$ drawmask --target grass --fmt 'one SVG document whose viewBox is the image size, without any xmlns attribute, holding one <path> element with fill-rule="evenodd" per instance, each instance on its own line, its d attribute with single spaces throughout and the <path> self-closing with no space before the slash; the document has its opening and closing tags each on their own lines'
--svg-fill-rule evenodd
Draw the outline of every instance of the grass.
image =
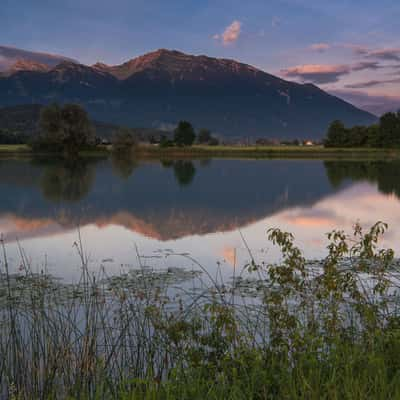
<svg viewBox="0 0 400 400">
<path fill-rule="evenodd" d="M 90 271 L 81 240 L 74 244 L 81 263 L 82 273 L 80 281 L 74 285 L 61 283 L 45 273 L 34 274 L 24 252 L 20 246 L 19 274 L 13 274 L 7 255 L 7 244 L 1 239 L 2 258 L 0 274 L 0 396 L 12 399 L 161 399 L 328 399 L 400 399 L 400 296 L 398 284 L 398 264 L 391 250 L 378 247 L 387 226 L 379 222 L 366 233 L 357 225 L 351 236 L 337 230 L 329 234 L 328 256 L 317 264 L 308 263 L 294 244 L 293 236 L 278 229 L 268 231 L 268 240 L 282 251 L 280 264 L 269 264 L 267 260 L 255 261 L 249 251 L 250 263 L 234 274 L 232 282 L 221 283 L 187 255 L 179 255 L 188 263 L 196 265 L 196 270 L 179 270 L 153 271 L 138 253 L 138 268 L 122 276 L 108 277 L 104 270 L 95 277 Z"/>
<path fill-rule="evenodd" d="M 0 154 L 3 153 L 7 154 L 14 153 L 30 153 L 31 151 L 30 147 L 29 146 L 24 144 L 16 145 L 8 145 L 0 144 Z"/>
<path fill-rule="evenodd" d="M 160 148 L 159 146 L 147 145 L 141 145 L 136 148 L 135 153 L 139 158 L 166 158 L 171 157 L 186 158 L 222 157 L 245 158 L 269 158 L 278 157 L 318 159 L 337 158 L 380 158 L 385 157 L 395 158 L 400 157 L 400 149 L 366 148 L 326 148 L 322 146 L 238 146 L 222 145 L 216 146 L 196 145 L 189 147 L 174 147 Z M 29 146 L 25 145 L 0 145 L 0 156 L 9 155 L 31 155 L 33 154 Z M 110 154 L 112 150 L 112 146 L 99 146 L 97 149 L 81 151 L 80 156 L 105 156 Z"/>
<path fill-rule="evenodd" d="M 396 157 L 400 157 L 400 151 L 396 149 L 368 148 L 326 148 L 322 146 L 225 146 L 223 145 L 215 146 L 195 145 L 190 147 L 173 147 L 161 148 L 157 146 L 142 146 L 137 149 L 138 155 L 143 156 L 172 157 L 284 157 L 307 158 L 321 158 L 334 157 L 338 158 L 343 157 L 380 157 L 385 156 Z"/>
<path fill-rule="evenodd" d="M 12 155 L 19 156 L 17 155 L 28 156 L 54 156 L 54 153 L 40 152 L 33 152 L 30 146 L 25 144 L 13 145 L 8 145 L 0 144 L 0 156 L 8 156 Z M 99 146 L 93 150 L 83 150 L 79 152 L 79 156 L 85 157 L 100 156 L 105 156 L 109 155 L 110 151 L 107 146 Z"/>
</svg>

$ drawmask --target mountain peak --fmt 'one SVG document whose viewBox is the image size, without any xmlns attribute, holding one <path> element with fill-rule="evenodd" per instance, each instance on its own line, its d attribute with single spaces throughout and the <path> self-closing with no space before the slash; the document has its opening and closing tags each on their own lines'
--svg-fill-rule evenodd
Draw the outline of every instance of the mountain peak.
<svg viewBox="0 0 400 400">
<path fill-rule="evenodd" d="M 0 104 L 12 104 L 55 101 L 64 102 L 78 102 L 85 105 L 90 113 L 97 118 L 134 126 L 151 127 L 169 126 L 184 118 L 191 121 L 195 127 L 207 127 L 218 133 L 230 136 L 253 136 L 268 135 L 285 138 L 320 138 L 332 120 L 341 119 L 347 125 L 369 124 L 375 122 L 375 117 L 311 85 L 304 85 L 283 80 L 251 66 L 234 60 L 213 58 L 202 55 L 189 55 L 175 50 L 159 49 L 119 65 L 111 66 L 101 63 L 91 66 L 65 61 L 59 64 L 48 72 L 19 73 L 16 80 L 0 76 Z M 36 65 L 35 69 L 42 68 Z"/>
<path fill-rule="evenodd" d="M 15 62 L 3 75 L 8 76 L 10 76 L 16 73 L 24 71 L 37 72 L 48 72 L 51 68 L 47 65 L 42 63 L 29 60 L 20 59 Z"/>
<path fill-rule="evenodd" d="M 24 63 L 31 63 L 45 65 L 50 68 L 54 67 L 58 64 L 63 61 L 76 61 L 64 56 L 40 52 L 35 52 L 16 48 L 7 46 L 0 46 L 0 72 L 4 72 L 8 71 L 17 63 L 24 62 Z M 25 64 L 23 70 L 27 70 L 27 64 Z"/>
<path fill-rule="evenodd" d="M 101 63 L 97 63 L 92 67 L 98 70 L 109 73 L 121 80 L 127 79 L 140 72 L 151 71 L 152 75 L 159 73 L 167 74 L 174 80 L 179 79 L 202 80 L 204 75 L 214 74 L 214 76 L 227 73 L 236 75 L 243 74 L 250 74 L 265 73 L 247 64 L 243 64 L 234 60 L 213 58 L 203 55 L 190 55 L 176 50 L 172 50 L 161 48 L 130 60 L 120 65 L 111 66 Z"/>
</svg>

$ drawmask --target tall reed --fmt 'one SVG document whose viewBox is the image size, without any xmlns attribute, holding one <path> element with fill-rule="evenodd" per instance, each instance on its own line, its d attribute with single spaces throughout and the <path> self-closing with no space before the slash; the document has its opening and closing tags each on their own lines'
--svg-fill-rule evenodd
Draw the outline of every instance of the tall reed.
<svg viewBox="0 0 400 400">
<path fill-rule="evenodd" d="M 280 263 L 256 262 L 248 246 L 251 262 L 228 284 L 214 279 L 202 266 L 186 255 L 181 255 L 192 265 L 196 265 L 196 271 L 172 269 L 159 271 L 149 268 L 138 253 L 138 268 L 120 276 L 109 277 L 102 268 L 97 275 L 90 273 L 81 238 L 75 245 L 81 264 L 81 280 L 73 285 L 60 282 L 45 272 L 34 274 L 21 245 L 19 274 L 11 273 L 5 241 L 1 239 L 2 259 L 0 275 L 0 397 L 12 399 L 247 399 L 333 399 L 400 398 L 400 323 L 397 263 L 392 250 L 380 249 L 379 240 L 387 228 L 384 223 L 378 223 L 365 233 L 358 224 L 350 237 L 340 230 L 329 234 L 328 256 L 319 262 L 311 263 L 305 260 L 292 235 L 276 229 L 268 231 L 268 241 L 280 248 L 282 256 Z"/>
</svg>

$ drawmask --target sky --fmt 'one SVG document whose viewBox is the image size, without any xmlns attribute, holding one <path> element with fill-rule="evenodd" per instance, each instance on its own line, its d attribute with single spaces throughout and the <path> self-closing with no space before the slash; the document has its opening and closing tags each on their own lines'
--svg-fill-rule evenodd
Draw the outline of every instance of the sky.
<svg viewBox="0 0 400 400">
<path fill-rule="evenodd" d="M 193 54 L 204 54 L 214 57 L 233 58 L 289 80 L 315 83 L 320 87 L 378 114 L 390 108 L 400 107 L 400 4 L 397 0 L 247 0 L 36 0 L 1 0 L 0 19 L 1 33 L 0 44 L 30 50 L 60 54 L 76 59 L 85 64 L 91 64 L 100 61 L 110 64 L 117 64 L 134 57 L 159 48 L 175 49 Z"/>
</svg>

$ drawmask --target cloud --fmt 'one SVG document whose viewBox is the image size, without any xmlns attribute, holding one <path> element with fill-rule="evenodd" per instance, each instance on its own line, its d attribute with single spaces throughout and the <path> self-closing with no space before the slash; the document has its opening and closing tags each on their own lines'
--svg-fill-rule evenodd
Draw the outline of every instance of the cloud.
<svg viewBox="0 0 400 400">
<path fill-rule="evenodd" d="M 352 89 L 361 89 L 384 85 L 387 84 L 400 83 L 400 78 L 395 78 L 397 79 L 381 80 L 373 80 L 362 82 L 351 84 L 346 85 L 345 88 Z"/>
<path fill-rule="evenodd" d="M 6 70 L 13 65 L 16 61 L 21 60 L 27 61 L 34 62 L 47 65 L 51 67 L 55 66 L 63 61 L 67 61 L 76 62 L 76 61 L 66 57 L 46 53 L 34 52 L 15 48 L 6 46 L 0 46 L 0 72 Z"/>
<path fill-rule="evenodd" d="M 349 74 L 352 72 L 356 72 L 366 70 L 375 70 L 383 67 L 377 62 L 370 62 L 366 61 L 353 64 L 342 64 L 338 65 L 330 64 L 326 64 L 322 65 L 318 64 L 306 64 L 285 69 L 281 71 L 282 75 L 287 78 L 293 78 L 298 79 L 303 82 L 312 82 L 318 84 L 325 84 L 338 82 L 341 77 Z"/>
<path fill-rule="evenodd" d="M 11 58 L 7 58 L 3 56 L 0 53 L 0 72 L 3 71 L 4 71 L 11 67 L 16 61 L 16 60 Z"/>
<path fill-rule="evenodd" d="M 365 54 L 366 57 L 380 60 L 395 61 L 400 61 L 400 48 L 393 48 L 391 49 L 383 49 L 370 51 Z"/>
<path fill-rule="evenodd" d="M 382 61 L 400 61 L 400 48 L 392 48 L 372 49 L 368 47 L 364 46 L 357 45 L 351 44 L 344 44 L 343 47 L 352 49 L 355 55 Z"/>
<path fill-rule="evenodd" d="M 363 56 L 369 53 L 369 48 L 365 46 L 353 44 L 344 43 L 339 46 L 342 47 L 346 49 L 351 49 L 355 55 Z"/>
<path fill-rule="evenodd" d="M 346 65 L 328 65 L 310 64 L 292 67 L 285 69 L 281 71 L 283 76 L 287 78 L 294 78 L 299 79 L 302 81 L 308 81 L 319 84 L 333 83 L 338 81 L 341 76 L 349 74 L 351 72 L 351 68 Z"/>
<path fill-rule="evenodd" d="M 260 31 L 259 29 L 258 36 L 263 37 L 265 37 L 266 34 L 264 29 L 261 29 Z"/>
<path fill-rule="evenodd" d="M 241 34 L 242 23 L 238 20 L 234 20 L 225 30 L 222 34 L 217 34 L 212 37 L 216 40 L 221 40 L 221 41 L 223 45 L 228 45 L 233 44 L 238 40 Z"/>
<path fill-rule="evenodd" d="M 352 65 L 352 71 L 374 70 L 376 70 L 380 69 L 385 67 L 381 65 L 380 66 L 379 62 L 375 61 L 363 61 L 365 62 L 360 62 Z"/>
<path fill-rule="evenodd" d="M 280 26 L 282 21 L 279 17 L 275 16 L 274 16 L 271 21 L 271 24 L 272 28 L 275 28 L 279 26 L 279 24 Z"/>
<path fill-rule="evenodd" d="M 342 89 L 340 90 L 330 90 L 329 92 L 334 95 L 341 98 L 346 101 L 350 102 L 360 108 L 379 116 L 389 111 L 395 111 L 400 109 L 400 96 L 372 95 L 361 91 L 355 90 L 350 90 Z"/>
<path fill-rule="evenodd" d="M 310 46 L 310 49 L 317 52 L 324 52 L 328 50 L 332 47 L 330 44 L 326 43 L 315 43 Z"/>
</svg>

